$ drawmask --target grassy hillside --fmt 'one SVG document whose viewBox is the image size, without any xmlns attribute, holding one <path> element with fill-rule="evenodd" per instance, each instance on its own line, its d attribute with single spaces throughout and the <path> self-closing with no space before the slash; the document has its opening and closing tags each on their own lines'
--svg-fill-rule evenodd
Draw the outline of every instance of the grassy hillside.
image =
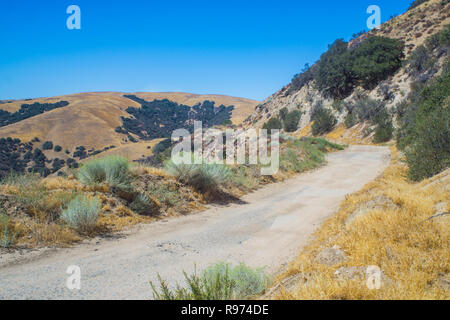
<svg viewBox="0 0 450 320">
<path fill-rule="evenodd" d="M 112 145 L 118 146 L 125 143 L 123 136 L 113 131 L 116 127 L 122 125 L 121 116 L 127 117 L 131 116 L 124 110 L 130 106 L 138 108 L 139 104 L 124 97 L 124 93 L 114 92 L 106 92 L 104 93 L 83 93 L 65 96 L 27 100 L 18 100 L 0 105 L 0 109 L 10 112 L 19 111 L 21 104 L 31 104 L 35 102 L 44 103 L 55 103 L 61 101 L 69 101 L 69 107 L 54 110 L 34 117 L 9 126 L 0 128 L 0 137 L 9 137 L 18 138 L 24 141 L 30 141 L 37 136 L 41 141 L 52 141 L 56 144 L 71 149 L 81 145 L 97 149 Z M 232 105 L 236 106 L 232 116 L 232 121 L 238 124 L 252 112 L 258 102 L 252 100 L 218 95 L 200 95 L 184 93 L 130 93 L 148 101 L 156 99 L 168 99 L 177 103 L 191 106 L 206 100 L 214 101 L 218 107 L 222 104 L 227 106 Z"/>
<path fill-rule="evenodd" d="M 20 139 L 22 143 L 28 143 L 34 140 L 32 148 L 41 150 L 47 159 L 42 158 L 41 164 L 55 159 L 66 161 L 72 159 L 78 162 L 88 156 L 103 152 L 124 156 L 132 160 L 151 155 L 151 150 L 156 141 L 140 141 L 137 135 L 117 132 L 117 128 L 123 125 L 122 117 L 127 118 L 133 118 L 126 110 L 139 110 L 142 105 L 124 96 L 124 93 L 114 92 L 103 92 L 101 93 L 81 93 L 67 96 L 11 101 L 4 101 L 0 106 L 0 110 L 4 111 L 1 115 L 7 125 L 0 128 L 0 138 L 7 138 Z M 217 108 L 221 105 L 234 106 L 230 120 L 237 125 L 252 112 L 257 102 L 252 100 L 218 95 L 199 95 L 184 93 L 130 93 L 141 99 L 148 101 L 167 99 L 180 105 L 193 106 L 206 100 L 213 101 Z M 24 146 L 17 144 L 13 146 L 3 147 L 2 161 L 6 166 L 15 167 L 13 163 L 16 156 L 11 154 L 15 149 L 24 150 Z M 41 112 L 31 113 L 31 117 L 22 115 L 22 111 L 30 108 L 36 103 L 41 104 Z M 51 141 L 54 147 L 59 146 L 61 150 L 44 147 L 46 141 Z M 85 149 L 80 156 L 76 156 L 78 146 Z M 19 154 L 21 159 L 25 156 L 25 151 Z M 54 104 L 61 107 L 46 107 Z M 167 122 L 171 119 L 161 119 Z M 47 167 L 53 167 L 47 162 Z M 23 105 L 28 105 L 24 110 Z"/>
</svg>

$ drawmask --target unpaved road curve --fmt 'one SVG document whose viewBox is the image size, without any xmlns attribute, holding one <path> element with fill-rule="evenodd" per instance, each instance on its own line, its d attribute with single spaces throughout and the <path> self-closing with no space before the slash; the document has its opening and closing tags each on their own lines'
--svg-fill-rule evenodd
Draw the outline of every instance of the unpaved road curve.
<svg viewBox="0 0 450 320">
<path fill-rule="evenodd" d="M 360 189 L 380 174 L 389 162 L 389 149 L 380 147 L 352 146 L 346 150 L 328 155 L 328 164 L 322 168 L 293 178 L 285 182 L 268 186 L 244 197 L 245 204 L 235 204 L 225 207 L 215 207 L 201 213 L 147 225 L 128 237 L 81 245 L 71 249 L 58 250 L 36 260 L 14 265 L 0 267 L 0 299 L 146 299 L 152 297 L 149 280 L 155 281 L 157 272 L 172 283 L 182 280 L 182 270 L 193 271 L 195 263 L 198 269 L 216 261 L 244 262 L 253 266 L 267 266 L 268 272 L 274 272 L 296 256 L 311 234 L 323 221 L 334 213 L 345 196 Z M 70 264 L 81 267 L 81 291 L 71 291 L 66 288 L 67 268 Z"/>
</svg>

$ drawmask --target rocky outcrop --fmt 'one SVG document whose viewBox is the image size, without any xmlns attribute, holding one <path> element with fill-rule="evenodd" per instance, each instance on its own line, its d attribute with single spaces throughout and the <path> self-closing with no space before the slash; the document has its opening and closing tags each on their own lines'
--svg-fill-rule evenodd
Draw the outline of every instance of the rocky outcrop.
<svg viewBox="0 0 450 320">
<path fill-rule="evenodd" d="M 347 258 L 346 254 L 342 251 L 340 247 L 336 246 L 331 247 L 333 248 L 327 248 L 323 250 L 316 256 L 315 260 L 316 262 L 330 267 L 344 262 L 348 259 Z"/>
</svg>

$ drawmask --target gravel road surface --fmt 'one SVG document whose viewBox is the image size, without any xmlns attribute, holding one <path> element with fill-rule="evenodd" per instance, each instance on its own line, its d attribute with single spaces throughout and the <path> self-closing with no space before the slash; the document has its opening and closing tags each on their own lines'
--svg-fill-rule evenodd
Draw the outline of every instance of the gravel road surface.
<svg viewBox="0 0 450 320">
<path fill-rule="evenodd" d="M 182 271 L 192 272 L 195 264 L 198 270 L 216 261 L 243 262 L 256 267 L 266 267 L 268 272 L 274 273 L 295 257 L 313 233 L 326 219 L 334 214 L 347 194 L 353 193 L 378 176 L 388 166 L 390 154 L 388 147 L 352 146 L 343 151 L 329 154 L 327 165 L 317 170 L 294 177 L 282 183 L 272 184 L 242 198 L 244 203 L 220 207 L 216 206 L 200 213 L 141 226 L 132 233 L 124 237 L 116 236 L 78 245 L 73 248 L 51 250 L 21 262 L 7 263 L 5 255 L 0 261 L 0 299 L 149 299 L 153 296 L 148 280 L 156 281 L 157 272 L 172 284 L 183 279 Z M 71 264 L 81 268 L 81 290 L 69 290 L 66 285 L 67 269 Z"/>
</svg>

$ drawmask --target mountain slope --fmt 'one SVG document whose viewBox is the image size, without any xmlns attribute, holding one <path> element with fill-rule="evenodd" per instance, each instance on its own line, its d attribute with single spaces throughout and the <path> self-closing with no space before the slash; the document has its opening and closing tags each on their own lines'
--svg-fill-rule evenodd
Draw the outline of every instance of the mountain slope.
<svg viewBox="0 0 450 320">
<path fill-rule="evenodd" d="M 427 79 L 441 72 L 448 58 L 448 45 L 445 49 L 441 47 L 423 53 L 426 57 L 421 56 L 425 60 L 429 58 L 431 66 L 426 70 L 421 70 L 415 74 L 408 70 L 408 58 L 422 45 L 427 44 L 427 39 L 443 30 L 450 22 L 450 5 L 449 1 L 430 0 L 383 24 L 379 27 L 348 42 L 349 51 L 360 46 L 370 37 L 383 37 L 400 40 L 404 43 L 404 53 L 405 59 L 402 66 L 392 75 L 386 76 L 384 80 L 380 81 L 372 88 L 368 89 L 358 85 L 351 89 L 350 95 L 339 98 L 331 97 L 318 88 L 317 82 L 313 76 L 304 76 L 301 85 L 295 85 L 294 81 L 289 84 L 268 98 L 256 108 L 255 112 L 244 122 L 244 126 L 252 126 L 261 127 L 270 119 L 280 116 L 280 111 L 285 108 L 289 111 L 298 110 L 303 113 L 297 129 L 310 133 L 309 127 L 313 115 L 318 106 L 330 110 L 339 123 L 343 123 L 352 108 L 358 109 L 358 104 L 363 97 L 381 101 L 387 110 L 392 110 L 399 104 L 407 100 L 414 84 L 423 77 Z M 371 124 L 364 124 L 359 127 L 360 132 L 368 128 Z M 303 74 L 318 68 L 318 62 Z M 341 106 L 350 106 L 336 109 L 335 104 L 342 102 Z M 362 133 L 358 140 L 363 140 Z"/>
<path fill-rule="evenodd" d="M 83 93 L 65 96 L 27 100 L 19 100 L 0 105 L 0 109 L 11 112 L 17 111 L 22 104 L 31 104 L 35 102 L 44 103 L 53 103 L 64 100 L 69 102 L 69 106 L 42 114 L 22 121 L 9 126 L 0 128 L 0 137 L 9 137 L 18 138 L 24 141 L 30 141 L 37 136 L 41 141 L 52 141 L 56 144 L 71 150 L 77 146 L 85 146 L 91 148 L 100 149 L 106 146 L 113 145 L 119 146 L 125 143 L 123 136 L 113 131 L 116 127 L 122 125 L 121 117 L 131 117 L 125 110 L 128 106 L 141 107 L 138 103 L 124 97 L 124 93 L 112 92 L 105 93 Z M 252 100 L 218 95 L 200 95 L 184 93 L 132 93 L 137 96 L 148 101 L 155 99 L 168 99 L 178 103 L 192 106 L 197 103 L 207 100 L 214 101 L 217 106 L 223 104 L 227 106 L 232 105 L 236 106 L 232 116 L 232 121 L 237 124 L 250 114 L 257 102 Z"/>
<path fill-rule="evenodd" d="M 1 160 L 0 176 L 13 168 L 22 172 L 27 168 L 45 175 L 57 171 L 66 164 L 70 167 L 77 166 L 77 161 L 98 154 L 104 155 L 111 154 L 124 156 L 132 160 L 137 160 L 151 155 L 152 148 L 160 139 L 139 140 L 138 135 L 117 129 L 123 125 L 122 118 L 132 119 L 133 115 L 126 111 L 140 110 L 141 104 L 128 97 L 126 93 L 112 92 L 93 92 L 46 98 L 11 101 L 2 101 L 0 107 L 3 123 L 13 123 L 0 128 L 0 138 L 5 138 L 0 142 Z M 157 115 L 147 127 L 158 132 L 155 138 L 170 137 L 171 130 L 165 130 L 162 123 L 170 123 L 172 114 L 164 112 L 164 99 L 170 100 L 171 105 L 179 108 L 185 117 L 189 108 L 198 104 L 202 107 L 209 108 L 204 110 L 206 115 L 201 114 L 197 117 L 214 116 L 213 105 L 203 103 L 207 100 L 215 103 L 214 108 L 220 110 L 219 106 L 224 105 L 225 107 L 216 122 L 228 117 L 234 124 L 238 124 L 253 111 L 257 101 L 220 95 L 200 95 L 185 93 L 133 93 L 129 96 L 135 96 L 148 102 L 156 99 L 162 101 L 155 104 L 161 110 Z M 5 141 L 8 137 L 20 139 L 21 143 L 14 140 Z M 48 148 L 44 145 L 47 140 L 53 142 Z M 27 157 L 34 162 L 22 163 Z M 139 126 L 130 131 L 139 133 Z M 19 153 L 18 159 L 15 151 Z M 35 103 L 47 105 L 35 105 Z M 39 153 L 35 154 L 37 148 Z"/>
</svg>

